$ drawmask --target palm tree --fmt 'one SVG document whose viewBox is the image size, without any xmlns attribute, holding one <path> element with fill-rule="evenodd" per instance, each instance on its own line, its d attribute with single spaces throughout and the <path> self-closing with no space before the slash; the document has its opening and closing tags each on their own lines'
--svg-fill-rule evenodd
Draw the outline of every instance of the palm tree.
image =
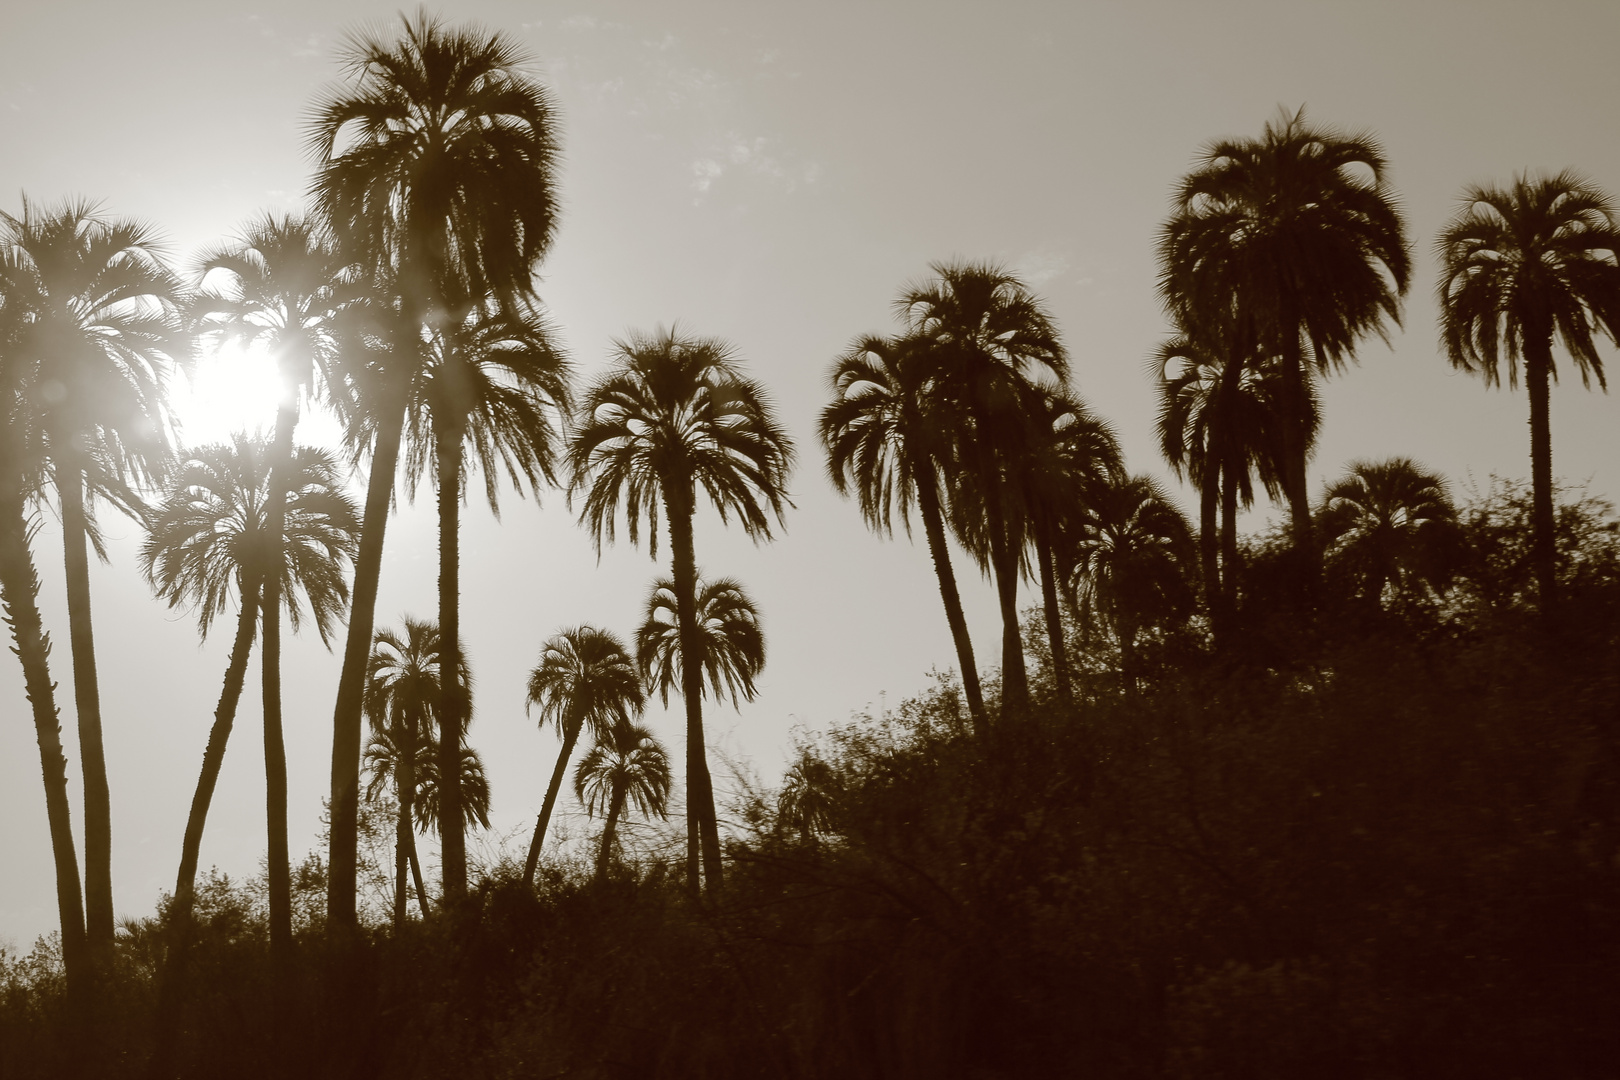
<svg viewBox="0 0 1620 1080">
<path fill-rule="evenodd" d="M 59 717 L 47 660 L 51 644 L 42 624 L 38 604 L 39 582 L 30 547 L 31 529 L 27 512 L 28 500 L 43 481 L 44 455 L 32 398 L 35 368 L 17 345 L 25 315 L 10 286 L 19 259 L 9 245 L 0 247 L 0 391 L 5 423 L 0 428 L 0 599 L 23 672 L 39 745 L 55 871 L 63 958 L 70 1000 L 81 1001 L 91 988 L 81 882 L 72 833 L 65 758 L 61 741 Z"/>
<path fill-rule="evenodd" d="M 1308 393 L 1305 372 L 1307 351 L 1322 375 L 1342 369 L 1359 339 L 1372 332 L 1387 338 L 1386 320 L 1397 323 L 1411 270 L 1404 222 L 1386 181 L 1387 163 L 1375 139 L 1311 125 L 1301 110 L 1267 123 L 1260 139 L 1221 140 L 1211 144 L 1175 191 L 1175 212 L 1159 237 L 1160 291 L 1180 327 L 1197 335 L 1233 336 L 1256 345 L 1258 354 L 1279 357 L 1284 422 L 1279 434 L 1283 445 L 1282 487 L 1289 501 L 1296 543 L 1315 561 L 1306 478 Z"/>
<path fill-rule="evenodd" d="M 575 773 L 574 791 L 590 817 L 604 811 L 606 819 L 598 855 L 596 875 L 599 880 L 605 877 L 615 842 L 617 823 L 627 801 L 643 816 L 666 817 L 668 800 L 671 788 L 671 772 L 666 750 L 645 726 L 617 722 L 609 727 L 580 761 Z"/>
<path fill-rule="evenodd" d="M 390 283 L 405 332 L 395 336 L 390 369 L 372 392 L 372 461 L 361 555 L 356 571 L 355 600 L 335 710 L 332 764 L 329 917 L 339 926 L 355 926 L 358 791 L 362 701 L 386 524 L 403 428 L 404 386 L 426 366 L 421 331 L 432 323 L 454 327 L 469 310 L 493 296 L 504 311 L 516 311 L 534 299 L 534 269 L 549 248 L 556 226 L 555 174 L 558 156 L 552 107 L 544 90 L 523 72 L 524 57 L 508 37 L 469 27 L 450 29 L 424 14 L 402 19 L 402 33 L 395 42 L 359 34 L 346 50 L 351 79 L 317 106 L 308 139 L 319 165 L 312 188 L 322 214 L 374 283 Z"/>
<path fill-rule="evenodd" d="M 1317 519 L 1329 566 L 1346 579 L 1374 609 L 1381 608 L 1386 589 L 1392 587 L 1396 602 L 1424 591 L 1442 588 L 1451 575 L 1460 541 L 1454 507 L 1442 478 L 1406 458 L 1399 457 L 1380 462 L 1352 461 L 1346 475 L 1327 488 Z"/>
<path fill-rule="evenodd" d="M 165 383 L 176 359 L 189 360 L 189 343 L 179 317 L 180 282 L 159 257 L 159 246 L 150 228 L 129 220 L 108 221 L 83 201 L 41 210 L 24 199 L 21 218 L 0 213 L 0 242 L 10 249 L 5 286 L 22 317 L 16 344 L 37 366 L 34 404 L 50 472 L 61 506 L 74 691 L 85 786 L 85 891 L 88 940 L 93 951 L 104 960 L 113 945 L 114 921 L 111 876 L 111 815 L 92 627 L 88 547 L 105 559 L 94 512 L 97 497 L 138 519 L 146 509 L 132 486 L 157 480 L 171 462 L 170 423 L 165 401 Z"/>
<path fill-rule="evenodd" d="M 1128 693 L 1135 689 L 1138 672 L 1136 641 L 1143 628 L 1180 617 L 1188 610 L 1192 599 L 1194 544 L 1188 523 L 1150 478 L 1138 476 L 1103 479 L 1090 488 L 1069 536 L 1071 567 L 1067 580 L 1082 611 L 1096 610 L 1112 627 L 1120 645 L 1122 682 Z"/>
<path fill-rule="evenodd" d="M 941 472 L 952 450 L 946 435 L 947 425 L 929 419 L 927 388 L 913 347 L 906 340 L 870 336 L 859 339 L 830 369 L 828 383 L 834 399 L 820 414 L 819 433 L 827 455 L 828 476 L 841 496 L 854 493 L 868 527 L 882 535 L 892 536 L 895 508 L 909 537 L 913 502 L 921 518 L 957 656 L 972 724 L 982 734 L 987 724 L 979 676 L 946 541 L 941 492 Z"/>
<path fill-rule="evenodd" d="M 434 333 L 420 400 L 413 403 L 406 468 L 412 494 L 423 472 L 432 467 L 438 495 L 439 541 L 439 624 L 448 664 L 459 669 L 459 509 L 470 456 L 484 474 L 486 494 L 491 510 L 498 513 L 499 474 L 503 469 L 521 495 L 525 481 L 538 499 L 540 481 L 555 483 L 555 450 L 570 407 L 569 365 L 552 344 L 550 330 L 535 316 L 517 318 L 493 312 L 475 312 L 462 323 Z M 457 762 L 462 742 L 463 719 L 471 709 L 460 685 L 442 683 L 439 722 L 440 768 L 445 806 L 442 867 L 445 898 L 455 901 L 465 894 L 466 870 Z"/>
<path fill-rule="evenodd" d="M 619 504 L 624 504 L 630 542 L 638 542 L 643 516 L 647 521 L 651 554 L 656 558 L 660 507 L 667 520 L 682 653 L 696 655 L 699 649 L 696 600 L 697 568 L 692 535 L 698 489 L 702 489 L 724 522 L 733 514 L 754 541 L 771 538 L 771 514 L 781 523 L 789 501 L 784 491 L 794 452 L 761 387 L 743 377 L 721 341 L 684 337 L 673 330 L 616 342 L 617 365 L 591 388 L 583 413 L 585 421 L 572 440 L 570 498 L 584 492 L 581 517 L 597 544 L 613 539 Z M 699 890 L 699 847 L 704 878 L 713 887 L 721 883 L 719 837 L 703 738 L 700 669 L 694 664 L 682 668 L 682 690 L 687 720 L 689 888 Z"/>
<path fill-rule="evenodd" d="M 262 343 L 276 360 L 280 388 L 273 440 L 269 450 L 266 531 L 271 537 L 281 533 L 301 398 L 314 395 L 320 383 L 329 386 L 339 383 L 337 319 L 344 299 L 344 266 L 335 249 L 311 222 L 295 217 L 265 215 L 246 229 L 237 243 L 204 255 L 200 294 L 196 302 L 198 324 L 206 336 L 230 338 L 247 344 Z M 291 950 L 291 884 L 287 829 L 287 775 L 281 709 L 280 652 L 280 576 L 268 575 L 263 582 L 262 686 L 269 831 L 268 873 L 271 950 L 284 964 Z"/>
<path fill-rule="evenodd" d="M 1550 421 L 1550 384 L 1558 378 L 1553 356 L 1553 336 L 1559 336 L 1588 388 L 1593 377 L 1606 391 L 1606 380 L 1593 331 L 1605 332 L 1612 343 L 1620 344 L 1620 238 L 1614 207 L 1606 194 L 1568 170 L 1551 177 L 1519 176 L 1509 190 L 1478 186 L 1465 190 L 1462 207 L 1443 232 L 1436 246 L 1444 268 L 1438 289 L 1446 354 L 1453 367 L 1481 374 L 1489 387 L 1500 382 L 1500 355 L 1506 351 L 1509 386 L 1517 385 L 1521 360 L 1530 399 L 1534 561 L 1543 611 L 1556 606 L 1556 591 Z"/>
<path fill-rule="evenodd" d="M 433 623 L 406 617 L 403 635 L 386 628 L 376 633 L 368 668 L 366 710 L 373 732 L 365 754 L 372 778 L 364 797 L 371 802 L 388 782 L 392 781 L 397 797 L 395 924 L 402 926 L 406 916 L 406 870 L 409 865 L 424 915 L 427 899 L 414 841 L 413 804 L 421 783 L 419 773 L 426 772 L 434 756 L 436 719 L 442 696 L 439 675 L 440 651 L 438 629 Z"/>
<path fill-rule="evenodd" d="M 525 709 L 539 707 L 541 728 L 551 725 L 561 740 L 561 748 L 543 803 L 525 865 L 525 882 L 532 885 L 545 834 L 568 763 L 581 732 L 588 728 L 595 742 L 611 741 L 609 733 L 615 726 L 629 726 L 631 715 L 640 716 L 646 702 L 640 679 L 621 641 L 613 633 L 590 626 L 581 626 L 563 631 L 544 642 L 540 660 L 530 675 Z"/>
<path fill-rule="evenodd" d="M 992 264 L 936 263 L 931 266 L 938 279 L 907 289 L 896 303 L 910 336 L 918 343 L 936 416 L 954 416 L 951 426 L 958 447 L 955 456 L 960 474 L 981 487 L 989 561 L 995 576 L 1003 626 L 1003 709 L 1012 715 L 1023 715 L 1028 709 L 1028 686 L 1016 605 L 1020 555 L 1024 546 L 1023 524 L 1009 496 L 1013 468 L 1027 426 L 1021 421 L 1026 387 L 1036 382 L 1066 380 L 1069 367 L 1054 324 L 1039 302 L 1017 277 Z"/>
<path fill-rule="evenodd" d="M 757 679 L 765 663 L 765 642 L 757 610 L 739 582 L 725 578 L 712 581 L 698 580 L 696 600 L 696 636 L 700 690 L 704 674 L 717 702 L 729 694 L 735 708 L 757 696 Z M 678 595 L 672 580 L 665 578 L 655 582 L 647 603 L 646 616 L 637 634 L 637 663 L 648 689 L 656 689 L 666 707 L 673 687 L 685 687 L 685 639 L 681 632 Z"/>
</svg>

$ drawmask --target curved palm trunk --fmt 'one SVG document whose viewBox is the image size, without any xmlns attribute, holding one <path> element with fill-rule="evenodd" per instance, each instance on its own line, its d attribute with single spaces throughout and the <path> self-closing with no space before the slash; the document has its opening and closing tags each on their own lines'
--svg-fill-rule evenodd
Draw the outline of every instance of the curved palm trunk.
<svg viewBox="0 0 1620 1080">
<path fill-rule="evenodd" d="M 672 575 L 675 588 L 682 660 L 682 692 L 687 720 L 686 745 L 688 776 L 688 886 L 693 895 L 698 895 L 704 883 L 711 891 L 721 886 L 723 876 L 711 779 L 707 766 L 702 717 L 702 666 L 694 660 L 702 654 L 696 616 L 696 590 L 697 572 L 692 528 L 694 501 L 690 480 L 684 490 L 667 494 L 672 560 Z"/>
<path fill-rule="evenodd" d="M 425 919 L 428 914 L 428 897 L 422 873 L 419 857 L 415 843 L 414 828 L 408 840 L 408 854 L 420 910 Z"/>
<path fill-rule="evenodd" d="M 59 462 L 58 485 L 61 506 L 73 680 L 84 787 L 85 813 L 85 892 L 87 943 L 98 964 L 110 960 L 114 936 L 114 912 L 111 877 L 111 816 L 92 626 L 83 471 L 75 458 Z"/>
<path fill-rule="evenodd" d="M 1525 352 L 1526 383 L 1530 401 L 1530 424 L 1532 475 L 1532 558 L 1543 617 L 1551 621 L 1557 605 L 1555 521 L 1553 505 L 1550 421 L 1550 388 L 1551 350 L 1550 335 L 1527 335 Z"/>
<path fill-rule="evenodd" d="M 396 885 L 394 918 L 396 931 L 403 927 L 407 916 L 408 897 L 407 892 L 407 872 L 411 862 L 412 848 L 412 813 L 416 781 L 414 765 L 417 748 L 417 726 L 415 717 L 410 717 L 403 733 L 400 761 L 396 771 L 396 783 L 399 804 L 396 826 Z"/>
<path fill-rule="evenodd" d="M 1036 552 L 1039 568 L 1046 630 L 1051 651 L 1054 676 L 1061 708 L 1071 717 L 1075 711 L 1075 705 L 1068 667 L 1066 648 L 1062 630 L 1055 570 L 1055 557 L 1049 537 L 1049 529 L 1043 524 L 1038 524 L 1035 530 Z"/>
<path fill-rule="evenodd" d="M 170 917 L 173 935 L 165 958 L 156 1022 L 157 1045 L 147 1073 L 154 1078 L 171 1076 L 174 1046 L 178 1035 L 179 1004 L 183 998 L 187 964 L 194 931 L 195 878 L 205 824 L 243 688 L 258 616 L 258 583 L 244 582 L 238 625 L 185 830 L 175 892 Z"/>
<path fill-rule="evenodd" d="M 404 407 L 389 412 L 377 434 L 367 491 L 364 521 L 356 564 L 349 625 L 334 714 L 331 770 L 328 917 L 334 926 L 352 929 L 357 925 L 356 905 L 359 789 L 364 685 L 374 623 L 381 564 L 404 422 Z"/>
<path fill-rule="evenodd" d="M 971 720 L 976 734 L 983 735 L 988 726 L 979 677 L 956 581 L 950 561 L 938 491 L 933 483 L 931 470 L 929 480 L 917 485 L 918 504 L 956 652 Z"/>
<path fill-rule="evenodd" d="M 1028 681 L 1017 614 L 1018 552 L 1011 540 L 1009 527 L 1000 509 L 1000 497 L 992 495 L 987 501 L 994 507 L 991 514 L 991 553 L 1003 630 L 1002 655 L 1003 697 L 1002 706 L 1004 716 L 1014 718 L 1026 716 L 1029 709 Z"/>
<path fill-rule="evenodd" d="M 598 880 L 605 878 L 615 839 L 617 823 L 626 798 L 626 788 L 621 784 L 614 791 L 601 842 L 595 873 Z"/>
<path fill-rule="evenodd" d="M 443 897 L 446 904 L 458 903 L 466 894 L 466 858 L 461 786 L 460 751 L 465 690 L 460 684 L 461 656 L 459 626 L 459 503 L 463 453 L 462 430 L 457 418 L 443 417 L 438 434 L 438 505 L 440 536 L 439 601 L 441 696 L 439 761 L 440 823 L 442 854 Z"/>
<path fill-rule="evenodd" d="M 7 476 L 0 502 L 0 599 L 22 669 L 40 751 L 48 821 L 54 859 L 64 967 L 72 1001 L 88 992 L 87 945 L 80 879 L 72 835 L 65 760 L 61 739 L 59 718 L 47 661 L 51 645 L 42 624 L 37 601 L 39 581 L 28 546 L 24 500 L 19 479 Z"/>
<path fill-rule="evenodd" d="M 567 764 L 575 746 L 582 727 L 582 723 L 572 723 L 565 730 L 563 743 L 543 803 L 537 822 L 535 833 L 528 852 L 525 869 L 525 883 L 532 887 L 545 833 L 555 806 L 557 796 L 565 776 Z"/>
<path fill-rule="evenodd" d="M 282 606 L 282 570 L 280 566 L 285 530 L 285 509 L 292 458 L 293 429 L 297 420 L 296 406 L 281 405 L 278 409 L 267 496 L 265 568 L 262 574 L 261 618 L 264 626 L 261 652 L 268 847 L 267 869 L 271 951 L 279 980 L 289 966 L 292 945 L 290 867 L 287 815 L 287 770 L 282 722 L 280 672 L 280 618 Z"/>
</svg>

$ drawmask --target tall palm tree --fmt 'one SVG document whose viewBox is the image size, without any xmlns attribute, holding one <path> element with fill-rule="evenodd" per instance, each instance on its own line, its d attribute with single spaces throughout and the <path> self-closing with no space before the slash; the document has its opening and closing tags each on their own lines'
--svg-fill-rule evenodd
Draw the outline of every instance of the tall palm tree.
<svg viewBox="0 0 1620 1080">
<path fill-rule="evenodd" d="M 835 361 L 827 379 L 834 400 L 822 410 L 819 426 L 830 479 L 841 496 L 855 495 L 867 525 L 879 534 L 892 536 L 894 511 L 898 508 L 901 524 L 910 536 L 910 509 L 914 503 L 922 522 L 956 652 L 972 723 L 981 734 L 987 724 L 979 676 L 948 548 L 942 511 L 941 470 L 949 463 L 951 451 L 946 424 L 929 418 L 927 386 L 914 349 L 906 340 L 867 335 Z"/>
<path fill-rule="evenodd" d="M 94 516 L 97 497 L 137 518 L 146 509 L 133 487 L 159 479 L 173 456 L 164 384 L 176 360 L 189 360 L 189 344 L 179 315 L 180 282 L 163 262 L 152 229 L 130 220 L 108 220 L 83 201 L 42 209 L 24 200 L 21 218 L 0 213 L 0 242 L 10 249 L 5 286 L 22 318 L 16 345 L 37 363 L 35 391 L 40 431 L 61 510 L 74 690 L 85 788 L 85 875 L 87 931 L 91 948 L 105 959 L 113 944 L 114 922 L 111 876 L 111 815 L 92 624 L 88 548 L 105 558 Z"/>
<path fill-rule="evenodd" d="M 263 345 L 275 359 L 279 383 L 274 436 L 269 449 L 266 532 L 273 537 L 281 534 L 292 467 L 293 441 L 302 399 L 340 381 L 337 323 L 345 297 L 344 264 L 335 248 L 311 221 L 289 215 L 266 215 L 247 227 L 237 242 L 204 255 L 195 315 L 203 335 Z M 272 952 L 285 964 L 291 949 L 291 883 L 287 825 L 287 778 L 281 704 L 280 655 L 280 576 L 267 574 L 262 583 L 262 609 L 265 614 L 261 655 L 269 846 L 267 871 Z"/>
<path fill-rule="evenodd" d="M 403 427 L 403 384 L 426 366 L 420 331 L 441 321 L 452 327 L 472 308 L 493 297 L 502 310 L 515 311 L 534 298 L 534 268 L 549 249 L 558 219 L 554 182 L 558 159 L 553 108 L 544 89 L 524 72 L 525 57 L 508 37 L 469 26 L 449 28 L 425 14 L 402 18 L 401 33 L 392 42 L 366 33 L 352 38 L 345 55 L 351 77 L 318 105 L 309 127 L 309 146 L 319 164 L 312 187 L 316 204 L 369 279 L 397 293 L 400 323 L 411 330 L 395 337 L 389 373 L 371 392 L 377 423 L 371 433 L 372 458 L 361 559 L 356 570 L 355 600 L 335 710 L 332 767 L 329 916 L 339 926 L 355 926 L 358 793 L 362 700 L 386 523 Z"/>
<path fill-rule="evenodd" d="M 406 617 L 403 634 L 387 629 L 377 631 L 368 667 L 366 710 L 373 734 L 366 755 L 373 779 L 365 795 L 369 801 L 391 780 L 397 796 L 395 926 L 402 926 L 406 916 L 406 872 L 409 865 L 424 915 L 427 899 L 414 841 L 413 810 L 421 773 L 434 756 L 437 713 L 441 702 L 439 634 L 433 623 Z"/>
<path fill-rule="evenodd" d="M 646 727 L 628 723 L 618 723 L 609 727 L 580 761 L 575 773 L 574 791 L 592 818 L 599 812 L 606 814 L 596 867 L 596 878 L 604 879 L 615 842 L 618 820 L 627 802 L 641 815 L 665 818 L 671 786 L 671 771 L 666 750 Z"/>
<path fill-rule="evenodd" d="M 366 802 L 374 802 L 388 785 L 393 784 L 398 799 L 409 797 L 413 808 L 414 829 L 423 834 L 439 832 L 442 805 L 438 747 L 423 738 L 414 744 L 414 753 L 407 753 L 398 726 L 374 729 L 363 751 L 363 773 L 368 779 L 363 792 Z M 489 827 L 490 787 L 480 754 L 464 741 L 460 749 L 458 772 L 462 827 Z M 422 912 L 428 913 L 428 895 L 413 834 L 396 835 L 396 927 L 403 924 L 406 908 L 405 875 L 408 862 Z M 440 701 L 433 699 L 433 709 L 437 710 Z"/>
<path fill-rule="evenodd" d="M 1187 522 L 1150 478 L 1137 476 L 1104 479 L 1091 487 L 1069 537 L 1071 565 L 1067 580 L 1082 611 L 1097 611 L 1112 627 L 1120 645 L 1122 682 L 1128 693 L 1135 689 L 1138 674 L 1136 642 L 1143 628 L 1180 617 L 1190 608 L 1195 563 L 1194 542 Z"/>
<path fill-rule="evenodd" d="M 1460 541 L 1455 510 L 1442 477 L 1398 456 L 1381 462 L 1357 461 L 1350 464 L 1346 475 L 1327 487 L 1317 519 L 1328 563 L 1375 609 L 1382 608 L 1387 587 L 1392 588 L 1396 602 L 1443 587 L 1454 569 Z"/>
<path fill-rule="evenodd" d="M 64 967 L 71 1001 L 81 1001 L 91 988 L 82 888 L 72 832 L 65 757 L 61 740 L 59 716 L 48 664 L 50 645 L 38 608 L 39 583 L 30 544 L 32 530 L 28 518 L 28 501 L 43 481 L 45 459 L 32 398 L 36 365 L 27 360 L 17 343 L 24 316 L 9 284 L 19 258 L 9 246 L 0 246 L 0 338 L 0 405 L 5 423 L 0 428 L 0 600 L 21 666 L 39 744 L 54 865 Z"/>
<path fill-rule="evenodd" d="M 1542 608 L 1550 612 L 1556 606 L 1556 595 L 1549 386 L 1558 378 L 1553 355 L 1553 337 L 1559 337 L 1588 388 L 1593 377 L 1606 390 L 1605 372 L 1595 343 L 1598 330 L 1620 345 L 1620 239 L 1615 208 L 1607 195 L 1574 173 L 1566 171 L 1550 177 L 1519 176 L 1508 190 L 1475 185 L 1464 192 L 1461 209 L 1442 233 L 1436 246 L 1443 266 L 1439 289 L 1445 351 L 1452 366 L 1481 374 L 1488 386 L 1500 383 L 1500 357 L 1506 352 L 1509 386 L 1517 385 L 1521 361 L 1530 399 L 1534 559 Z"/>
<path fill-rule="evenodd" d="M 1021 421 L 1025 390 L 1032 383 L 1067 380 L 1068 363 L 1055 326 L 1039 301 L 1016 276 L 993 264 L 934 263 L 936 279 L 907 289 L 896 303 L 910 336 L 918 342 L 937 415 L 955 415 L 952 425 L 959 468 L 981 486 L 989 562 L 994 572 L 1003 626 L 1002 670 L 1004 711 L 1021 716 L 1028 709 L 1028 687 L 1017 608 L 1019 565 L 1024 539 L 1017 506 L 1010 500 L 1012 470 L 1028 426 Z"/>
<path fill-rule="evenodd" d="M 1296 543 L 1315 560 L 1306 477 L 1307 359 L 1324 375 L 1343 369 L 1359 339 L 1372 332 L 1387 338 L 1387 321 L 1398 324 L 1411 270 L 1405 225 L 1387 181 L 1387 164 L 1379 144 L 1367 135 L 1351 135 L 1310 124 L 1301 110 L 1268 122 L 1260 138 L 1212 142 L 1175 192 L 1175 212 L 1163 228 L 1159 242 L 1160 292 L 1180 327 L 1195 334 L 1227 334 L 1255 343 L 1259 355 L 1279 357 L 1284 410 L 1282 487 L 1289 502 Z"/>
<path fill-rule="evenodd" d="M 729 695 L 735 708 L 757 696 L 757 679 L 765 663 L 765 642 L 756 607 L 736 580 L 724 578 L 711 581 L 699 580 L 696 595 L 697 652 L 700 681 L 705 675 L 716 702 Z M 648 599 L 645 619 L 637 634 L 637 663 L 648 690 L 656 689 L 667 706 L 671 689 L 685 686 L 686 654 L 679 616 L 679 600 L 672 578 L 656 581 Z"/>
<path fill-rule="evenodd" d="M 616 342 L 617 364 L 591 388 L 583 412 L 583 422 L 570 444 L 571 497 L 584 493 L 581 517 L 597 544 L 613 540 L 619 505 L 624 505 L 630 541 L 638 542 L 644 516 L 647 522 L 651 554 L 656 558 L 660 512 L 667 519 L 682 654 L 697 655 L 700 648 L 696 601 L 698 577 L 692 530 L 700 488 L 725 522 L 734 514 L 754 541 L 771 538 L 771 515 L 780 524 L 789 501 L 785 489 L 793 455 L 792 443 L 775 418 L 764 389 L 741 375 L 726 346 L 717 340 L 686 337 L 673 330 Z M 699 890 L 699 848 L 704 878 L 713 887 L 722 881 L 718 830 L 703 738 L 700 669 L 695 665 L 684 665 L 681 686 L 687 720 L 689 888 Z"/>
<path fill-rule="evenodd" d="M 631 716 L 640 716 L 646 701 L 639 676 L 621 641 L 613 633 L 590 626 L 581 626 L 563 631 L 544 642 L 540 659 L 529 678 L 526 709 L 539 707 L 541 728 L 553 726 L 562 744 L 538 819 L 525 866 L 525 882 L 532 885 L 547 828 L 573 749 L 582 731 L 588 729 L 596 742 L 608 741 L 611 728 L 629 725 Z"/>
<path fill-rule="evenodd" d="M 437 489 L 439 529 L 439 622 L 446 664 L 459 670 L 459 509 L 470 464 L 481 467 L 490 510 L 498 512 L 499 473 L 503 470 L 521 495 L 525 482 L 538 499 L 540 482 L 554 483 L 557 446 L 570 406 L 569 365 L 552 343 L 552 333 L 534 314 L 522 319 L 497 311 L 475 311 L 461 324 L 440 329 L 432 337 L 422 397 L 409 418 L 407 473 L 412 493 L 421 476 L 431 465 Z M 466 862 L 457 764 L 470 705 L 461 684 L 442 682 L 439 716 L 439 768 L 443 783 L 442 873 L 446 900 L 459 900 L 466 892 Z"/>
</svg>

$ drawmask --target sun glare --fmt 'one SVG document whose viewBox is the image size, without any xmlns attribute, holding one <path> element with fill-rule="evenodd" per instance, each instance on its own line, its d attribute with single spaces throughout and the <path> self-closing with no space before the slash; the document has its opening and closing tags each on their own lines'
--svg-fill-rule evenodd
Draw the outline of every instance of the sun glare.
<svg viewBox="0 0 1620 1080">
<path fill-rule="evenodd" d="M 171 400 L 184 444 L 191 446 L 228 441 L 234 432 L 262 430 L 267 433 L 273 428 L 280 389 L 274 360 L 263 347 L 247 347 L 235 342 L 223 342 L 199 355 L 192 379 L 178 378 Z"/>
</svg>

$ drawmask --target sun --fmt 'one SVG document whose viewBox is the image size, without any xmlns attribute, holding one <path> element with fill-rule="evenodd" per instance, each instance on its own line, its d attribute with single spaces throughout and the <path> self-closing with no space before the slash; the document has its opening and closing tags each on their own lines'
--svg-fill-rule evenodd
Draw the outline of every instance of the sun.
<svg viewBox="0 0 1620 1080">
<path fill-rule="evenodd" d="M 274 427 L 277 404 L 282 392 L 274 359 L 263 346 L 224 341 L 207 345 L 198 357 L 190 379 L 179 375 L 171 388 L 170 403 L 184 444 L 191 447 L 229 441 L 233 433 L 261 431 L 268 434 Z"/>
</svg>

